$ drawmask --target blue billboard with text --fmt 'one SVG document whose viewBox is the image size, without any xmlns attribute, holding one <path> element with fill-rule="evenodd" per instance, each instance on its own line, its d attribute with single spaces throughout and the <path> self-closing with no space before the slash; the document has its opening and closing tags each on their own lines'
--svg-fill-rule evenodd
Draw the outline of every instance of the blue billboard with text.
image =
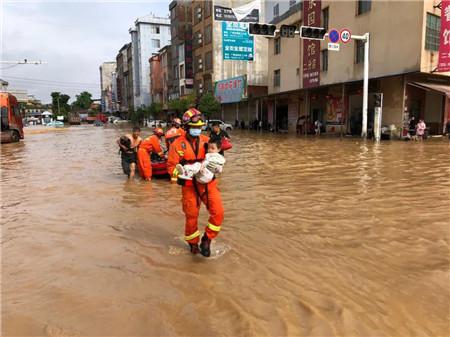
<svg viewBox="0 0 450 337">
<path fill-rule="evenodd" d="M 223 21 L 222 24 L 222 37 L 223 59 L 226 60 L 253 61 L 254 57 L 254 40 L 253 36 L 249 35 L 248 30 L 248 23 L 238 22 L 231 22 Z"/>
</svg>

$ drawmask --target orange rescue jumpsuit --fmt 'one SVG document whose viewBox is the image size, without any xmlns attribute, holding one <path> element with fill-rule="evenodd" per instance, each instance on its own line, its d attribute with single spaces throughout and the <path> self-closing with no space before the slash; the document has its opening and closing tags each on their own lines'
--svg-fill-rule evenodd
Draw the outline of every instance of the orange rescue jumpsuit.
<svg viewBox="0 0 450 337">
<path fill-rule="evenodd" d="M 152 169 L 150 156 L 152 152 L 162 156 L 164 155 L 160 143 L 160 138 L 156 135 L 152 135 L 141 142 L 137 153 L 138 161 L 138 169 L 142 178 L 146 180 L 150 180 L 152 176 Z"/>
<path fill-rule="evenodd" d="M 165 137 L 167 148 L 169 148 L 171 143 L 177 138 L 180 136 L 184 136 L 185 135 L 185 131 L 181 128 L 171 127 L 170 129 L 166 131 Z"/>
<path fill-rule="evenodd" d="M 217 180 L 213 180 L 207 184 L 201 184 L 194 179 L 192 181 L 186 180 L 184 186 L 182 186 L 182 207 L 186 217 L 185 230 L 185 239 L 188 243 L 197 244 L 199 241 L 200 233 L 198 230 L 198 219 L 201 202 L 205 204 L 208 210 L 210 216 L 205 231 L 209 239 L 215 238 L 220 230 L 224 216 L 224 212 L 220 192 L 217 187 Z M 210 138 L 201 134 L 192 144 L 187 137 L 183 136 L 178 137 L 170 146 L 168 160 L 168 172 L 173 177 L 177 175 L 175 168 L 176 164 L 191 164 L 195 162 L 202 162 L 205 158 L 206 150 L 205 146 Z"/>
</svg>

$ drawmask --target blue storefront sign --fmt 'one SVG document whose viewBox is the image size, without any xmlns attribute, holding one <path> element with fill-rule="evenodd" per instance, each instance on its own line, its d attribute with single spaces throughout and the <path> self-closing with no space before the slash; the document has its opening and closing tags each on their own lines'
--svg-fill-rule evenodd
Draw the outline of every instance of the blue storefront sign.
<svg viewBox="0 0 450 337">
<path fill-rule="evenodd" d="M 248 23 L 238 22 L 232 22 L 222 21 L 222 37 L 223 59 L 226 60 L 230 60 L 253 61 L 254 55 L 254 41 L 253 36 L 250 36 L 248 32 Z"/>
<path fill-rule="evenodd" d="M 214 92 L 215 96 L 220 103 L 227 103 L 240 102 L 243 98 L 247 98 L 246 97 L 247 78 L 245 74 L 244 76 L 239 76 L 216 82 L 215 85 Z"/>
</svg>

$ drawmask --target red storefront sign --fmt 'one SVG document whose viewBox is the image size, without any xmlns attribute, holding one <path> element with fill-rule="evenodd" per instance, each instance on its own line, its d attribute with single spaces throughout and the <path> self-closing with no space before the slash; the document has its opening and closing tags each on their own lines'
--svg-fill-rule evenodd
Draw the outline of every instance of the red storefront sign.
<svg viewBox="0 0 450 337">
<path fill-rule="evenodd" d="M 450 0 L 443 0 L 441 3 L 441 23 L 440 38 L 439 53 L 438 72 L 446 72 L 450 71 Z"/>
<path fill-rule="evenodd" d="M 303 87 L 306 88 L 315 87 L 320 85 L 320 41 L 314 40 L 303 39 Z M 303 0 L 303 25 L 306 26 L 320 27 L 321 11 L 321 0 Z"/>
</svg>

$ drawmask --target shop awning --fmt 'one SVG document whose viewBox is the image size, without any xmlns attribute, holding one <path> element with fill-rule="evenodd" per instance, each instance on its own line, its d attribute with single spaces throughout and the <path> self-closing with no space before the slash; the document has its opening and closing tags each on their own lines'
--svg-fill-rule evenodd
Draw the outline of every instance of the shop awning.
<svg viewBox="0 0 450 337">
<path fill-rule="evenodd" d="M 438 84 L 434 83 L 422 82 L 410 82 L 409 85 L 415 86 L 425 90 L 429 90 L 433 91 L 438 92 L 445 95 L 449 98 L 450 98 L 450 85 Z"/>
</svg>

